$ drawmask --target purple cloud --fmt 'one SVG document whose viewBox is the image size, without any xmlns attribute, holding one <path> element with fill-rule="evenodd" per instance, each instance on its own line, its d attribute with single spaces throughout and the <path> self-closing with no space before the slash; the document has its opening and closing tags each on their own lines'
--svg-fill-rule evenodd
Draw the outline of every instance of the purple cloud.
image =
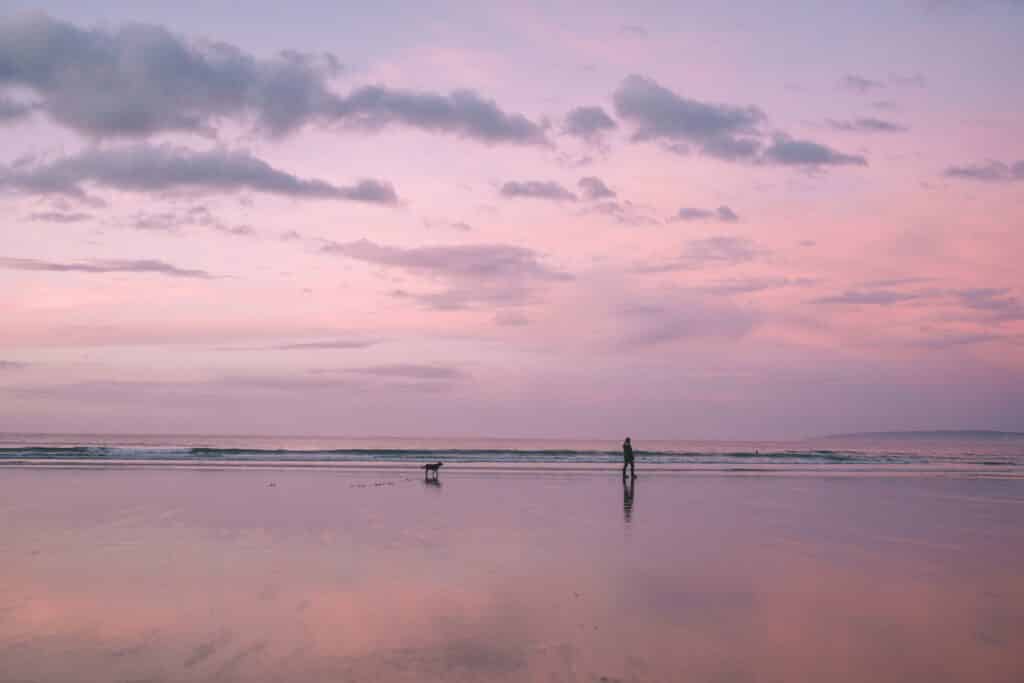
<svg viewBox="0 0 1024 683">
<path fill-rule="evenodd" d="M 849 121 L 845 121 L 829 119 L 828 123 L 833 129 L 846 132 L 883 133 L 908 132 L 909 128 L 905 125 L 871 117 L 865 117 Z"/>
<path fill-rule="evenodd" d="M 696 270 L 711 266 L 734 266 L 754 261 L 766 253 L 749 239 L 725 235 L 720 235 L 707 238 L 692 240 L 685 244 L 680 256 L 673 260 L 658 264 L 637 266 L 635 271 L 645 273 L 658 273 L 685 270 Z"/>
<path fill-rule="evenodd" d="M 456 367 L 437 365 L 409 364 L 393 364 L 362 367 L 344 368 L 342 372 L 389 378 L 413 379 L 418 380 L 444 380 L 448 381 L 463 379 L 468 376 L 464 371 Z"/>
<path fill-rule="evenodd" d="M 484 98 L 472 90 L 458 90 L 446 95 L 397 89 L 380 86 L 367 86 L 358 89 L 346 96 L 333 98 L 325 108 L 327 117 L 349 126 L 373 129 L 396 123 L 427 131 L 448 133 L 486 143 L 548 144 L 543 128 L 520 114 L 510 114 L 502 111 L 494 101 Z"/>
<path fill-rule="evenodd" d="M 829 165 L 850 165 L 867 166 L 867 161 L 863 156 L 843 154 L 824 145 L 810 141 L 794 139 L 784 134 L 776 134 L 773 139 L 773 143 L 764 150 L 763 158 L 766 162 L 784 165 L 813 167 Z"/>
<path fill-rule="evenodd" d="M 612 190 L 599 178 L 592 176 L 580 178 L 578 184 L 585 199 L 592 200 L 597 200 L 614 198 L 617 194 Z"/>
<path fill-rule="evenodd" d="M 623 81 L 613 95 L 616 112 L 620 118 L 630 121 L 636 127 L 632 137 L 633 141 L 659 140 L 695 144 L 711 156 L 739 157 L 743 151 L 750 150 L 753 142 L 743 136 L 758 136 L 757 127 L 766 118 L 761 110 L 753 106 L 741 107 L 703 102 L 679 96 L 650 79 L 632 74 Z"/>
<path fill-rule="evenodd" d="M 557 201 L 577 201 L 578 197 L 559 183 L 552 181 L 507 181 L 500 187 L 500 194 L 505 197 L 512 198 L 530 198 Z"/>
<path fill-rule="evenodd" d="M 35 105 L 21 102 L 5 97 L 0 93 L 0 124 L 7 123 L 16 122 L 28 117 L 35 109 Z"/>
<path fill-rule="evenodd" d="M 862 94 L 885 87 L 885 83 L 854 74 L 848 74 L 841 79 L 840 83 L 840 87 Z"/>
<path fill-rule="evenodd" d="M 89 183 L 124 191 L 151 192 L 182 190 L 221 192 L 248 190 L 298 198 L 343 200 L 392 205 L 399 201 L 391 183 L 366 178 L 348 186 L 339 186 L 320 179 L 303 179 L 280 170 L 244 151 L 235 151 L 216 148 L 204 151 L 195 151 L 175 146 L 138 144 L 133 146 L 88 149 L 77 154 L 49 161 L 0 167 L 0 187 L 32 194 L 60 194 L 80 198 L 88 197 L 81 185 Z"/>
<path fill-rule="evenodd" d="M 647 30 L 642 26 L 634 24 L 626 24 L 619 27 L 619 34 L 625 37 L 634 38 L 647 38 L 649 34 Z"/>
<path fill-rule="evenodd" d="M 1024 320 L 1024 302 L 1012 294 L 1011 290 L 1007 288 L 975 288 L 959 290 L 955 293 L 962 305 L 970 309 L 988 314 L 998 320 L 1007 321 Z"/>
<path fill-rule="evenodd" d="M 31 89 L 40 99 L 39 108 L 60 124 L 94 137 L 144 137 L 163 132 L 209 133 L 221 121 L 255 122 L 258 129 L 278 137 L 310 123 L 341 124 L 351 128 L 376 129 L 395 123 L 427 131 L 447 133 L 488 143 L 547 144 L 543 128 L 520 114 L 506 113 L 494 102 L 466 88 L 445 94 L 404 90 L 377 85 L 364 86 L 342 96 L 330 90 L 329 82 L 343 70 L 338 58 L 329 53 L 307 54 L 288 49 L 269 59 L 256 58 L 224 42 L 188 40 L 157 25 L 128 24 L 115 28 L 87 29 L 37 13 L 0 18 L 0 86 Z"/>
<path fill-rule="evenodd" d="M 873 289 L 871 290 L 848 290 L 836 295 L 829 296 L 813 299 L 810 303 L 823 304 L 862 305 L 878 305 L 885 306 L 928 298 L 934 296 L 934 292 L 901 291 L 885 289 Z"/>
<path fill-rule="evenodd" d="M 783 133 L 775 133 L 770 145 L 765 146 L 762 125 L 766 120 L 765 113 L 755 106 L 738 107 L 724 104 L 707 103 L 683 97 L 644 77 L 632 75 L 625 79 L 613 95 L 616 111 L 619 117 L 632 123 L 636 128 L 631 138 L 634 142 L 659 141 L 672 153 L 688 154 L 692 146 L 705 155 L 727 161 L 817 167 L 828 165 L 867 165 L 863 157 L 841 153 L 817 142 L 794 139 Z"/>
<path fill-rule="evenodd" d="M 152 273 L 175 277 L 209 279 L 214 277 L 204 270 L 192 269 L 183 269 L 158 260 L 148 259 L 129 260 L 113 259 L 102 259 L 79 262 L 63 263 L 23 258 L 14 258 L 0 257 L 0 268 L 25 271 L 56 272 L 74 272 L 96 274 L 125 273 Z"/>
<path fill-rule="evenodd" d="M 33 213 L 28 216 L 28 220 L 35 222 L 70 223 L 76 223 L 86 221 L 92 219 L 92 215 L 87 213 L 73 212 L 47 211 L 49 212 L 39 212 Z"/>
<path fill-rule="evenodd" d="M 364 239 L 353 242 L 325 244 L 322 248 L 323 253 L 335 254 L 376 265 L 401 269 L 414 274 L 442 280 L 448 287 L 440 292 L 414 293 L 401 289 L 392 292 L 393 297 L 414 299 L 430 308 L 441 310 L 456 310 L 482 304 L 501 307 L 521 304 L 529 300 L 539 285 L 572 280 L 572 275 L 549 267 L 542 263 L 538 254 L 529 249 L 507 245 L 491 244 L 404 248 L 382 245 Z"/>
<path fill-rule="evenodd" d="M 629 319 L 622 326 L 625 331 L 619 335 L 614 346 L 619 350 L 635 350 L 643 348 L 696 339 L 718 338 L 735 339 L 746 336 L 754 327 L 758 319 L 753 313 L 721 300 L 712 303 L 699 298 L 671 295 L 655 303 L 642 303 L 631 305 L 619 313 Z"/>
<path fill-rule="evenodd" d="M 698 291 L 705 292 L 709 294 L 727 296 L 742 294 L 748 294 L 789 287 L 806 287 L 814 284 L 815 280 L 808 278 L 770 277 L 751 277 L 749 278 L 732 278 L 718 281 L 710 284 L 697 287 Z"/>
<path fill-rule="evenodd" d="M 984 163 L 948 167 L 943 174 L 948 177 L 985 182 L 1007 182 L 1024 180 L 1024 160 L 1019 160 L 1011 165 L 999 161 L 991 160 Z"/>
<path fill-rule="evenodd" d="M 566 116 L 565 123 L 563 129 L 566 134 L 582 139 L 588 142 L 598 142 L 603 135 L 617 128 L 617 123 L 599 106 L 582 106 L 573 109 Z"/>
<path fill-rule="evenodd" d="M 721 222 L 730 223 L 739 222 L 739 217 L 730 207 L 723 205 L 714 210 L 689 207 L 680 208 L 676 215 L 669 220 L 678 221 L 690 222 L 697 221 L 709 221 L 713 220 Z"/>
</svg>

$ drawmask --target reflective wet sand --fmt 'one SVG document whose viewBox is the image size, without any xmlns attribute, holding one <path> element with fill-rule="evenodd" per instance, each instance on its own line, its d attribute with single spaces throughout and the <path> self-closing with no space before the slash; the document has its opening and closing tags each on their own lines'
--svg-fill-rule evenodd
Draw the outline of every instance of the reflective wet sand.
<svg viewBox="0 0 1024 683">
<path fill-rule="evenodd" d="M 414 474 L 393 471 L 89 469 L 4 468 L 0 476 L 0 681 L 1024 681 L 1024 481 L 968 478 L 642 474 L 631 490 L 613 473 L 443 471 L 436 486 Z"/>
</svg>

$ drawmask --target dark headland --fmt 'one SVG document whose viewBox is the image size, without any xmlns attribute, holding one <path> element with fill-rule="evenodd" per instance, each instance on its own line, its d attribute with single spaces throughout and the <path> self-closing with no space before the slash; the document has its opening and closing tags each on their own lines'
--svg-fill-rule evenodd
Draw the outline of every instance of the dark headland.
<svg viewBox="0 0 1024 683">
<path fill-rule="evenodd" d="M 851 438 L 893 439 L 916 438 L 943 439 L 995 439 L 1024 438 L 1024 432 L 988 430 L 924 430 L 920 431 L 898 431 L 860 432 L 828 435 L 820 438 L 830 439 Z"/>
</svg>

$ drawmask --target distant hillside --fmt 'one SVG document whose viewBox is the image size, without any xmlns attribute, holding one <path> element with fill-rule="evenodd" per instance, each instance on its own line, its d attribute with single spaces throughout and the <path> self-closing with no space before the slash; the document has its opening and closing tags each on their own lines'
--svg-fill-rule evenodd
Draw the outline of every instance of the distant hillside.
<svg viewBox="0 0 1024 683">
<path fill-rule="evenodd" d="M 895 439 L 902 438 L 962 439 L 993 439 L 1024 438 L 1024 432 L 1014 432 L 990 430 L 931 430 L 929 431 L 894 431 L 849 433 L 828 435 L 820 438 L 832 439 L 849 438 Z"/>
</svg>

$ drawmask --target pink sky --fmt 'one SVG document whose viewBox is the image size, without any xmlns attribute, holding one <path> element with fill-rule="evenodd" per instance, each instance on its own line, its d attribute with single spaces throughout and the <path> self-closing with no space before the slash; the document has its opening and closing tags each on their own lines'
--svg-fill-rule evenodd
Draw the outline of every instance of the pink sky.
<svg viewBox="0 0 1024 683">
<path fill-rule="evenodd" d="M 1024 429 L 1024 141 L 1020 49 L 1024 7 L 1014 1 L 867 3 L 854 8 L 697 3 L 675 8 L 559 4 L 512 10 L 385 3 L 369 11 L 308 2 L 282 24 L 273 3 L 254 2 L 241 23 L 226 3 L 210 2 L 155 9 L 111 1 L 88 13 L 75 3 L 18 4 L 0 18 L 0 281 L 0 431 L 187 432 L 367 435 L 718 438 L 792 437 L 855 430 L 962 428 Z"/>
</svg>

